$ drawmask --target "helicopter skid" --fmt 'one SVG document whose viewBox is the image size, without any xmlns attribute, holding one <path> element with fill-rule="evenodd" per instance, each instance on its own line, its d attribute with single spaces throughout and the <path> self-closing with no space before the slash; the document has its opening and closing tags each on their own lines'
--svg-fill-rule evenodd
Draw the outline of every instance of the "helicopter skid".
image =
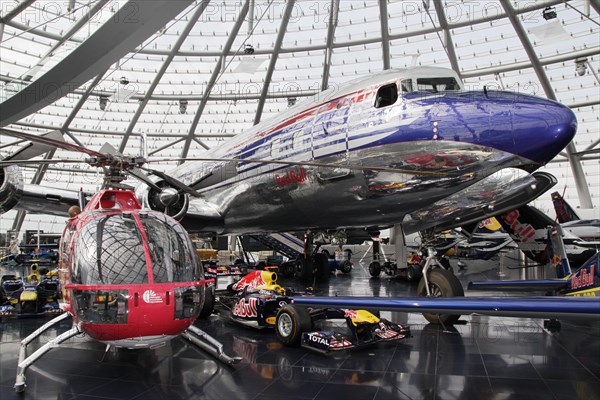
<svg viewBox="0 0 600 400">
<path fill-rule="evenodd" d="M 142 336 L 134 338 L 130 338 L 110 341 L 106 340 L 102 340 L 101 342 L 111 346 L 122 348 L 133 349 L 139 349 L 148 348 L 152 349 L 160 347 L 164 345 L 169 341 L 178 336 L 176 335 L 155 335 L 153 336 Z"/>
<path fill-rule="evenodd" d="M 243 359 L 240 357 L 231 357 L 224 353 L 222 344 L 214 338 L 192 324 L 186 331 L 182 332 L 182 336 L 189 341 L 219 360 L 230 366 L 238 363 Z"/>
</svg>

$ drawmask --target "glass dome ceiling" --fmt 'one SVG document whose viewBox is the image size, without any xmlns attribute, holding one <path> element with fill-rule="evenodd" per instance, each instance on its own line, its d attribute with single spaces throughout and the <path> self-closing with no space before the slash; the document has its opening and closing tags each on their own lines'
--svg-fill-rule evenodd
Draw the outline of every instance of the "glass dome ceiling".
<svg viewBox="0 0 600 400">
<path fill-rule="evenodd" d="M 553 98 L 575 109 L 579 123 L 578 133 L 570 152 L 588 152 L 579 156 L 584 178 L 578 191 L 566 151 L 545 168 L 560 180 L 555 189 L 566 192 L 565 197 L 576 206 L 590 201 L 597 209 L 600 192 L 600 172 L 597 150 L 599 142 L 599 87 L 600 51 L 598 2 L 590 1 L 377 1 L 177 1 L 157 0 L 150 2 L 96 0 L 59 2 L 26 0 L 2 2 L 0 22 L 0 126 L 37 134 L 57 129 L 68 130 L 67 139 L 97 150 L 107 141 L 126 154 L 139 154 L 139 135 L 146 134 L 150 155 L 165 157 L 198 156 L 244 130 L 285 110 L 289 104 L 354 78 L 391 68 L 432 65 L 447 67 L 458 71 L 468 89 L 503 89 Z M 49 168 L 40 180 L 45 185 L 95 191 L 102 181 L 99 172 L 86 166 L 57 165 Z M 42 230 L 61 231 L 64 219 L 36 215 L 27 217 L 25 221 L 42 221 Z M 40 92 L 34 84 L 53 72 L 62 79 L 52 81 L 55 93 Z M 1 135 L 0 156 L 12 153 L 21 143 Z M 11 229 L 17 212 L 2 214 L 0 231 Z M 550 195 L 544 195 L 538 206 L 551 212 Z M 33 182 L 37 168 L 24 168 L 26 182 Z M 71 158 L 79 156 L 59 150 L 52 157 Z M 588 187 L 589 200 L 580 199 L 581 186 Z M 153 166 L 166 172 L 176 165 L 172 163 Z M 13 100 L 26 95 L 32 106 Z M 554 11 L 556 18 L 545 19 Z"/>
</svg>

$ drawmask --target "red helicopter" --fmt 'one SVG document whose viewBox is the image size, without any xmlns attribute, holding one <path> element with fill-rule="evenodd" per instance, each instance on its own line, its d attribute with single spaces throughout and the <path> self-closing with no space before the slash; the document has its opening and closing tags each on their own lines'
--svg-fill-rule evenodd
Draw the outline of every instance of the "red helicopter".
<svg viewBox="0 0 600 400">
<path fill-rule="evenodd" d="M 112 187 L 99 191 L 87 203 L 82 192 L 79 205 L 70 206 L 69 213 L 70 217 L 61 237 L 59 260 L 59 270 L 62 292 L 61 306 L 66 312 L 48 322 L 21 342 L 15 389 L 18 393 L 25 390 L 25 371 L 38 359 L 52 348 L 74 336 L 83 333 L 110 346 L 133 349 L 157 347 L 180 335 L 229 365 L 242 361 L 240 357 L 230 357 L 224 353 L 222 344 L 192 324 L 200 316 L 211 315 L 214 304 L 214 280 L 207 280 L 188 234 L 176 220 L 161 212 L 143 209 L 133 192 L 120 183 L 126 176 L 123 172 L 142 167 L 145 158 L 127 158 L 119 155 L 105 154 L 70 144 L 66 146 L 59 140 L 42 137 L 43 144 L 78 150 L 92 156 L 88 163 L 105 169 L 104 187 Z M 68 317 L 73 319 L 72 328 L 48 342 L 27 358 L 27 345 L 49 328 Z M 14 136 L 40 143 L 41 137 L 8 131 Z M 163 199 L 166 209 L 178 194 L 172 192 L 172 198 Z"/>
</svg>

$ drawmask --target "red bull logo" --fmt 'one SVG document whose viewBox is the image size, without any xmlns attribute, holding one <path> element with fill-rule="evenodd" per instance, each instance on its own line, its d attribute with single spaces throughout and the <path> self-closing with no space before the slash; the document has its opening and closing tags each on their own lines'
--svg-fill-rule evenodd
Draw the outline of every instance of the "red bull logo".
<svg viewBox="0 0 600 400">
<path fill-rule="evenodd" d="M 278 187 L 282 187 L 296 183 L 300 184 L 304 184 L 308 177 L 306 171 L 302 166 L 298 169 L 293 169 L 288 172 L 284 176 L 276 175 L 276 183 Z"/>
<path fill-rule="evenodd" d="M 520 214 L 518 210 L 513 210 L 509 212 L 501 216 L 501 217 L 505 222 L 512 230 L 514 235 L 518 238 L 524 243 L 526 243 L 535 236 L 535 229 L 532 225 L 525 223 L 521 223 L 519 220 Z"/>
<path fill-rule="evenodd" d="M 246 299 L 242 299 L 237 303 L 235 305 L 233 311 L 233 315 L 243 318 L 248 318 L 257 317 L 257 305 L 258 299 L 254 298 Z"/>
<path fill-rule="evenodd" d="M 577 289 L 594 285 L 594 275 L 595 265 L 591 265 L 589 271 L 587 269 L 583 269 L 578 272 L 578 274 L 574 275 L 571 279 L 571 289 Z"/>
</svg>

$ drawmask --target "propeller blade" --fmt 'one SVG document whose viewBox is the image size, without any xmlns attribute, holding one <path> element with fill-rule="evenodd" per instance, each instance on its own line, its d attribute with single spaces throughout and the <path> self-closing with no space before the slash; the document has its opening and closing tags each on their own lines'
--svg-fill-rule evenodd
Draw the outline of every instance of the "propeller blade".
<svg viewBox="0 0 600 400">
<path fill-rule="evenodd" d="M 138 168 L 135 168 L 128 171 L 128 173 L 134 177 L 147 185 L 153 189 L 159 192 L 163 190 L 158 186 L 142 171 Z"/>
<path fill-rule="evenodd" d="M 76 152 L 84 153 L 90 156 L 102 159 L 107 157 L 103 154 L 78 145 L 65 142 L 66 141 L 57 140 L 51 137 L 42 136 L 25 133 L 2 128 L 0 130 L 0 134 L 14 137 L 19 139 L 28 140 L 34 143 L 42 144 Z"/>
<path fill-rule="evenodd" d="M 272 164 L 292 166 L 303 166 L 327 168 L 336 168 L 352 170 L 359 170 L 385 172 L 398 173 L 426 176 L 444 177 L 448 175 L 445 173 L 430 171 L 423 171 L 408 169 L 404 169 L 384 167 L 333 164 L 314 162 L 300 162 L 277 160 L 251 159 L 223 158 L 212 158 L 192 157 L 190 158 L 153 158 L 146 160 L 148 163 L 159 162 L 178 162 L 195 161 L 218 162 L 233 162 L 256 163 Z"/>
<path fill-rule="evenodd" d="M 168 183 L 172 186 L 182 191 L 195 197 L 201 197 L 200 193 L 178 180 L 160 171 L 154 170 L 149 168 L 141 167 L 139 168 L 146 171 L 158 176 Z"/>
<path fill-rule="evenodd" d="M 55 146 L 47 145 L 48 144 L 30 142 L 25 145 L 18 150 L 14 153 L 8 156 L 4 159 L 5 161 L 12 160 L 27 160 L 41 155 L 55 149 Z M 59 130 L 54 130 L 56 131 L 51 131 L 40 136 L 42 136 L 54 140 L 64 142 L 63 133 Z"/>
</svg>

